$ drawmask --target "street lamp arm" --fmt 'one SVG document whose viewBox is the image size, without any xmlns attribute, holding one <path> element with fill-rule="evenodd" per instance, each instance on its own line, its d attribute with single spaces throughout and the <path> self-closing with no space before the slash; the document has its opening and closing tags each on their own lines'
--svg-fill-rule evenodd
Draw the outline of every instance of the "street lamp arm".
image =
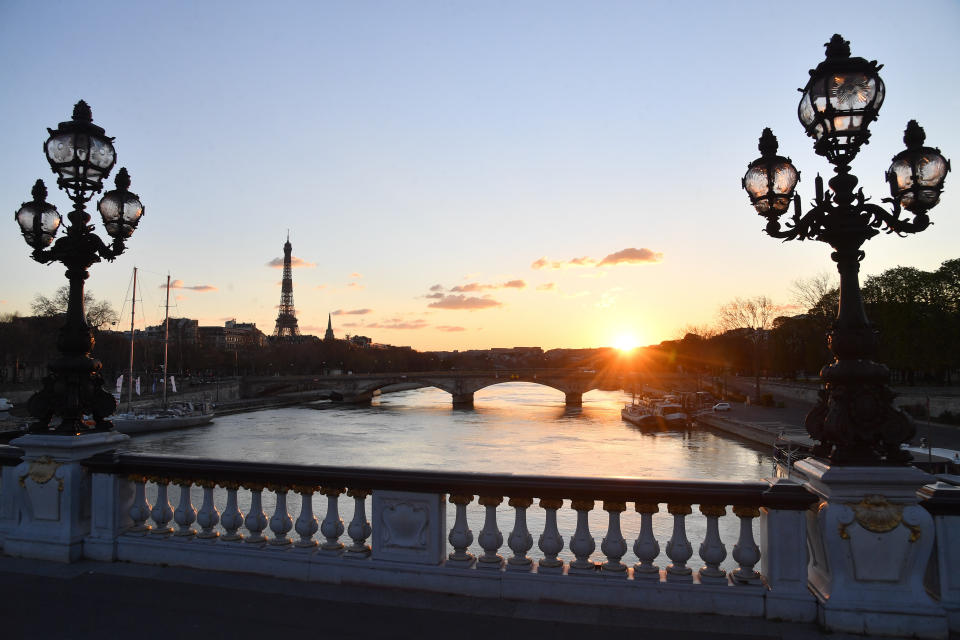
<svg viewBox="0 0 960 640">
<path fill-rule="evenodd" d="M 908 234 L 923 231 L 931 224 L 929 217 L 926 213 L 916 213 L 911 221 L 900 217 L 902 210 L 899 201 L 893 198 L 884 198 L 882 202 L 892 204 L 892 212 L 888 211 L 882 206 L 871 204 L 865 205 L 865 209 L 872 215 L 871 227 L 878 228 L 885 226 L 888 234 L 894 233 L 903 238 Z"/>
</svg>

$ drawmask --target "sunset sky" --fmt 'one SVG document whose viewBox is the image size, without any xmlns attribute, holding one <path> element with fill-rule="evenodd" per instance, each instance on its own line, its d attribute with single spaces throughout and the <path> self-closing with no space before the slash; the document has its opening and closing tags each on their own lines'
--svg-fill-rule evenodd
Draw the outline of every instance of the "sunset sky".
<svg viewBox="0 0 960 640">
<path fill-rule="evenodd" d="M 0 313 L 30 314 L 30 300 L 64 285 L 63 266 L 34 263 L 12 217 L 40 177 L 63 216 L 71 209 L 41 152 L 47 129 L 68 118 L 78 98 L 90 103 L 95 121 L 117 140 L 118 167 L 126 165 L 147 212 L 120 260 L 93 266 L 87 289 L 125 312 L 120 325 L 130 326 L 128 284 L 133 265 L 143 270 L 137 326 L 162 320 L 163 282 L 168 271 L 178 285 L 171 314 L 220 325 L 233 317 L 272 332 L 280 299 L 282 247 L 289 229 L 295 259 L 294 299 L 302 332 L 322 335 L 330 311 L 336 333 L 369 335 L 374 341 L 425 349 L 607 346 L 626 333 L 643 345 L 676 337 L 682 326 L 710 324 L 719 306 L 736 296 L 768 295 L 790 314 L 790 282 L 833 268 L 826 244 L 769 239 L 739 184 L 763 127 L 770 126 L 802 174 L 798 192 L 809 203 L 816 174 L 832 175 L 828 162 L 816 156 L 795 115 L 801 87 L 835 31 L 851 41 L 852 53 L 882 63 L 887 96 L 869 143 L 852 166 L 874 202 L 889 195 L 882 174 L 902 145 L 903 126 L 913 117 L 926 129 L 928 143 L 960 163 L 960 2 L 898 2 L 427 2 L 40 2 L 5 0 L 0 4 L 0 107 L 6 151 L 0 158 L 0 194 L 8 214 L 0 242 Z M 960 177 L 950 174 L 931 229 L 907 238 L 883 235 L 867 243 L 864 275 L 902 264 L 929 270 L 960 254 Z"/>
</svg>

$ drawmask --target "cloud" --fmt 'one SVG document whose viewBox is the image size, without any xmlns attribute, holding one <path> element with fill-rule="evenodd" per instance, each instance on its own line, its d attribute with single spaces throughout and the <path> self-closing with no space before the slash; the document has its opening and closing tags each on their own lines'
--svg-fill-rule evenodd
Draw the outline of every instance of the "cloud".
<svg viewBox="0 0 960 640">
<path fill-rule="evenodd" d="M 520 279 L 514 279 L 501 284 L 495 284 L 469 283 L 465 285 L 458 285 L 453 287 L 448 291 L 458 293 L 465 293 L 478 292 L 486 290 L 493 290 L 507 288 L 511 288 L 522 289 L 526 287 L 526 282 Z M 437 291 L 441 291 L 443 287 L 440 287 Z M 430 291 L 434 291 L 433 287 Z"/>
<path fill-rule="evenodd" d="M 384 323 L 372 323 L 365 325 L 365 328 L 390 329 L 393 330 L 416 330 L 428 327 L 429 325 L 426 321 L 417 319 L 412 321 L 388 321 Z"/>
<path fill-rule="evenodd" d="M 439 284 L 438 284 L 431 286 L 428 291 L 435 292 L 439 292 L 443 291 L 444 287 Z"/>
<path fill-rule="evenodd" d="M 552 282 L 539 285 L 536 288 L 537 291 L 552 291 L 556 290 L 556 284 Z"/>
<path fill-rule="evenodd" d="M 302 259 L 295 256 L 291 256 L 291 267 L 297 268 L 298 267 L 315 267 L 317 264 Z M 275 258 L 266 263 L 266 266 L 273 268 L 283 268 L 284 264 L 283 258 Z"/>
<path fill-rule="evenodd" d="M 365 315 L 370 313 L 374 310 L 367 308 L 361 308 L 363 309 L 347 310 L 339 309 L 332 312 L 331 315 L 333 316 L 348 315 Z"/>
<path fill-rule="evenodd" d="M 357 272 L 354 272 L 350 274 L 350 277 L 355 278 L 361 278 L 363 277 L 362 274 L 361 274 Z"/>
<path fill-rule="evenodd" d="M 475 310 L 499 307 L 503 304 L 489 297 L 470 297 L 462 295 L 447 295 L 428 305 L 429 307 L 433 308 L 457 310 Z"/>
<path fill-rule="evenodd" d="M 196 285 L 186 286 L 182 280 L 176 279 L 178 280 L 172 280 L 169 285 L 170 289 L 181 289 L 190 290 L 198 292 L 203 292 L 216 291 L 217 287 L 210 285 Z M 158 286 L 161 289 L 165 289 L 168 285 L 162 284 Z"/>
<path fill-rule="evenodd" d="M 365 286 L 357 282 L 348 282 L 346 286 L 350 288 L 361 290 L 365 288 Z"/>
<path fill-rule="evenodd" d="M 424 296 L 425 298 L 432 299 L 441 299 L 445 297 L 445 294 L 440 292 L 434 292 L 436 293 L 431 293 Z"/>
<path fill-rule="evenodd" d="M 442 325 L 440 326 L 434 327 L 438 330 L 446 332 L 457 332 L 466 331 L 466 327 L 459 326 Z"/>
<path fill-rule="evenodd" d="M 321 284 L 314 287 L 315 289 L 322 290 L 327 288 L 327 285 L 325 284 Z"/>
<path fill-rule="evenodd" d="M 534 269 L 558 269 L 591 266 L 599 267 L 604 266 L 615 266 L 621 264 L 657 263 L 663 260 L 663 253 L 654 251 L 647 248 L 628 248 L 613 253 L 600 260 L 585 256 L 573 258 L 569 260 L 552 260 L 542 257 L 534 261 L 530 266 Z"/>
<path fill-rule="evenodd" d="M 628 248 L 617 252 L 610 254 L 603 259 L 597 266 L 624 264 L 654 263 L 662 261 L 664 255 L 660 252 L 655 252 L 647 248 Z"/>
</svg>

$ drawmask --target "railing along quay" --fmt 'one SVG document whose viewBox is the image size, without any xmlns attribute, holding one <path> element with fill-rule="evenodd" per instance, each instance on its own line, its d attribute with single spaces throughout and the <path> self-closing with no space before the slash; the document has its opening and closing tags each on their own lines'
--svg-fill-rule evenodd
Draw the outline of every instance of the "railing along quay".
<svg viewBox="0 0 960 640">
<path fill-rule="evenodd" d="M 617 605 L 643 608 L 811 620 L 816 604 L 806 587 L 805 512 L 817 498 L 793 481 L 733 482 L 566 477 L 246 463 L 182 457 L 105 453 L 83 461 L 92 476 L 94 527 L 85 543 L 85 555 L 106 559 L 255 573 L 334 583 L 346 582 L 499 597 Z M 588 517 L 598 504 L 607 512 L 600 563 L 590 558 L 598 550 Z M 620 518 L 630 504 L 640 515 L 640 529 L 634 541 L 623 538 Z M 739 519 L 737 542 L 729 551 L 719 534 L 718 521 L 726 516 Z M 670 538 L 658 540 L 651 523 L 663 504 L 673 521 Z M 576 528 L 566 542 L 557 524 L 557 512 L 567 508 L 576 514 Z M 526 512 L 536 502 L 546 512 L 542 531 L 529 531 Z M 476 538 L 469 524 L 467 506 L 475 500 L 483 507 L 483 524 Z M 689 540 L 686 524 L 691 517 L 705 520 L 705 533 L 701 540 Z M 502 530 L 496 509 L 506 500 L 513 512 L 509 532 Z M 349 522 L 344 525 L 339 497 L 345 494 L 354 503 Z M 315 513 L 314 493 L 326 497 L 326 513 Z M 704 566 L 688 567 L 696 543 Z M 630 545 L 638 560 L 632 567 L 622 561 Z M 655 564 L 663 544 L 669 563 L 661 568 Z M 720 567 L 729 553 L 737 566 L 729 572 Z M 447 527 L 446 504 L 455 509 L 454 525 Z M 272 514 L 265 513 L 265 491 L 273 500 Z M 760 541 L 754 538 L 753 521 L 760 518 Z M 299 503 L 299 516 L 292 518 L 290 501 Z M 540 557 L 532 558 L 535 533 Z M 559 558 L 565 546 L 573 560 Z M 470 553 L 475 539 L 482 552 Z M 368 520 L 367 496 L 373 506 Z M 96 521 L 113 523 L 97 528 Z"/>
</svg>

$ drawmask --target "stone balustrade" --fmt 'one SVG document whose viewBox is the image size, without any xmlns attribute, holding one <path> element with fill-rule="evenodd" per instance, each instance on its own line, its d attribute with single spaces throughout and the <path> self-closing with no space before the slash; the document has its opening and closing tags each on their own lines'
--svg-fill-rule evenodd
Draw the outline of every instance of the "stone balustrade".
<svg viewBox="0 0 960 640">
<path fill-rule="evenodd" d="M 94 521 L 116 522 L 114 530 L 94 528 L 84 545 L 84 555 L 101 559 L 176 565 L 332 582 L 345 581 L 490 596 L 618 605 L 643 608 L 811 620 L 817 607 L 806 587 L 804 513 L 816 498 L 791 481 L 743 482 L 620 479 L 461 473 L 230 462 L 177 457 L 105 453 L 82 462 L 92 476 Z M 626 540 L 620 523 L 632 510 L 641 523 L 635 537 Z M 719 522 L 732 519 L 736 539 L 723 541 Z M 672 520 L 668 536 L 655 532 L 654 517 Z M 531 531 L 527 516 L 530 509 L 540 509 L 539 530 Z M 702 534 L 694 540 L 688 532 L 691 520 Z M 631 550 L 637 562 L 623 562 Z"/>
<path fill-rule="evenodd" d="M 376 585 L 489 597 L 807 621 L 817 619 L 825 627 L 894 634 L 913 629 L 919 637 L 937 638 L 960 626 L 960 602 L 954 541 L 960 537 L 960 488 L 942 483 L 924 486 L 913 502 L 924 509 L 875 497 L 859 503 L 823 500 L 825 483 L 813 475 L 805 485 L 793 481 L 733 482 L 512 475 L 249 463 L 181 457 L 115 453 L 113 435 L 104 434 L 102 443 L 76 438 L 60 453 L 65 438 L 34 436 L 35 453 L 0 446 L 0 546 L 7 555 L 71 561 L 80 558 L 250 573 L 306 581 Z M 918 558 L 933 548 L 920 595 L 907 578 L 903 581 L 930 611 L 875 612 L 844 600 L 861 592 L 846 585 L 837 562 L 849 563 L 868 589 L 897 591 L 883 567 L 875 581 L 855 550 L 845 556 L 824 546 L 828 534 L 845 545 L 877 530 Z M 831 575 L 820 562 L 825 550 L 833 555 Z M 889 486 L 881 488 L 895 500 L 907 500 Z M 830 594 L 829 600 L 816 597 L 818 590 Z"/>
</svg>

